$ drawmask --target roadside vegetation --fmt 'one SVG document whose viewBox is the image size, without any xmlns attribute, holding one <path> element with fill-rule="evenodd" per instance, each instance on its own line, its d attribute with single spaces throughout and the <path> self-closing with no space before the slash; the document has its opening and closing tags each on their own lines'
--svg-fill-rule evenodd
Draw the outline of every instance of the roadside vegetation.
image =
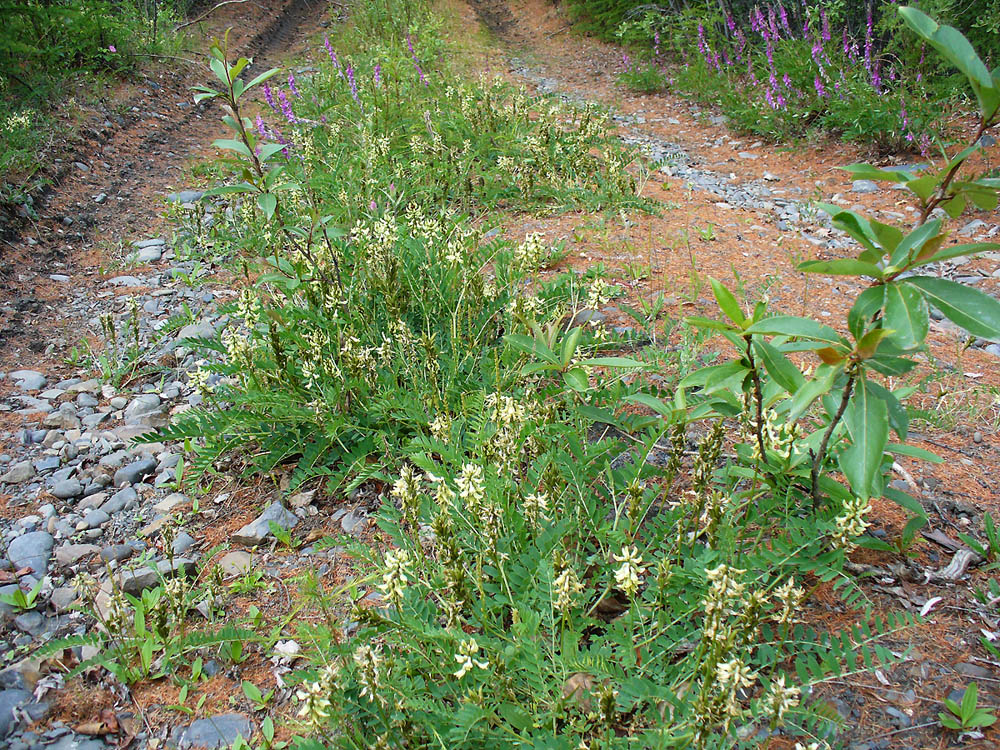
<svg viewBox="0 0 1000 750">
<path fill-rule="evenodd" d="M 833 206 L 823 207 L 859 245 L 858 257 L 800 264 L 802 272 L 860 277 L 868 284 L 837 328 L 770 309 L 766 299 L 741 299 L 712 279 L 719 317 L 688 318 L 686 326 L 725 338 L 735 357 L 707 367 L 646 337 L 591 325 L 595 311 L 621 292 L 597 269 L 540 276 L 562 253 L 535 235 L 511 242 L 489 231 L 498 213 L 656 211 L 662 208 L 638 197 L 642 175 L 599 113 L 530 96 L 500 79 L 469 77 L 456 61 L 443 16 L 421 0 L 361 1 L 307 69 L 262 71 L 230 55 L 224 38 L 211 48 L 212 84 L 199 87 L 197 99 L 221 102 L 231 136 L 215 142 L 227 180 L 205 196 L 226 206 L 212 223 L 196 210 L 179 230 L 191 254 L 207 248 L 242 272 L 246 283 L 221 334 L 196 341 L 201 363 L 188 374 L 205 398 L 146 441 L 183 441 L 188 451 L 181 478 L 190 488 L 213 481 L 221 461 L 250 478 L 285 476 L 284 493 L 318 490 L 337 497 L 365 487 L 381 496 L 378 544 L 350 544 L 359 576 L 332 591 L 312 572 L 301 576 L 298 603 L 323 624 L 272 629 L 258 616 L 192 632 L 184 626 L 193 610 L 219 624 L 220 575 L 208 567 L 190 585 L 173 578 L 139 597 L 113 590 L 96 611 L 104 627 L 84 639 L 97 655 L 77 670 L 101 663 L 121 679 L 193 680 L 205 648 L 239 663 L 252 641 L 268 654 L 280 637 L 294 635 L 300 661 L 282 678 L 297 689 L 290 725 L 297 747 L 754 747 L 779 730 L 804 748 L 828 747 L 838 727 L 816 692 L 826 682 L 904 658 L 882 641 L 916 621 L 913 614 L 878 616 L 844 563 L 858 545 L 898 551 L 927 520 L 921 503 L 888 483 L 894 455 L 938 459 L 907 444 L 907 390 L 886 380 L 909 372 L 925 348 L 932 307 L 973 336 L 1000 341 L 1000 303 L 971 288 L 924 273 L 935 262 L 999 248 L 991 243 L 953 245 L 946 225 L 971 205 L 994 209 L 1000 182 L 971 172 L 967 162 L 1000 119 L 1000 80 L 959 32 L 909 8 L 893 26 L 961 76 L 979 112 L 975 137 L 931 167 L 891 170 L 852 164 L 858 178 L 901 184 L 919 211 L 917 227 L 891 226 Z M 827 583 L 855 618 L 842 629 L 813 628 L 799 619 L 810 598 Z M 910 516 L 898 540 L 865 536 L 872 501 L 894 499 Z M 974 689 L 940 721 L 948 731 L 989 726 Z M 258 690 L 245 693 L 263 707 L 271 699 Z M 263 743 L 270 747 L 276 728 L 268 718 Z M 659 324 L 636 309 L 645 331 Z M 275 526 L 279 542 L 299 543 Z"/>
<path fill-rule="evenodd" d="M 8 211 L 20 206 L 22 215 L 31 215 L 31 194 L 44 182 L 44 173 L 71 135 L 76 106 L 97 97 L 103 83 L 131 75 L 152 56 L 177 50 L 174 28 L 190 4 L 189 0 L 167 0 L 163 2 L 88 0 L 63 0 L 55 2 L 30 1 L 0 5 L 0 207 Z"/>
<path fill-rule="evenodd" d="M 688 0 L 668 6 L 617 0 L 573 0 L 571 5 L 582 29 L 629 44 L 633 53 L 623 58 L 621 80 L 633 89 L 643 91 L 671 91 L 719 107 L 734 128 L 779 141 L 812 132 L 829 133 L 888 152 L 910 151 L 926 156 L 937 151 L 936 138 L 949 135 L 949 115 L 960 116 L 969 110 L 968 92 L 954 68 L 945 65 L 926 43 L 915 43 L 898 16 L 896 2 L 859 3 L 825 2 L 759 4 L 748 2 L 717 3 Z M 991 68 L 1000 62 L 1000 6 L 987 0 L 965 3 L 938 0 L 919 4 L 923 11 L 964 33 L 984 56 L 984 63 Z"/>
</svg>

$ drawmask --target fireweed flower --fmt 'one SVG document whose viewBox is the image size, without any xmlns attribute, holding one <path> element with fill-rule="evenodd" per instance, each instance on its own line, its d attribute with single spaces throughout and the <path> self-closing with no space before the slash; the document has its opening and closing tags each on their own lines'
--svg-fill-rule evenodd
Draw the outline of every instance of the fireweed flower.
<svg viewBox="0 0 1000 750">
<path fill-rule="evenodd" d="M 269 135 L 265 124 L 260 115 L 257 115 L 255 121 L 255 126 L 260 137 L 265 139 L 269 137 Z"/>
<path fill-rule="evenodd" d="M 818 75 L 814 79 L 814 85 L 817 95 L 822 98 L 826 98 L 827 95 L 825 89 L 821 80 Z"/>
<path fill-rule="evenodd" d="M 298 120 L 286 95 L 283 90 L 278 90 L 278 96 L 279 106 L 281 112 L 290 124 L 296 124 Z"/>
<path fill-rule="evenodd" d="M 473 638 L 461 642 L 458 651 L 454 658 L 460 664 L 459 668 L 453 675 L 459 679 L 463 678 L 472 668 L 487 669 L 490 662 L 475 658 L 480 650 L 480 648 L 476 640 Z"/>
<path fill-rule="evenodd" d="M 356 103 L 360 103 L 358 94 L 358 90 L 354 75 L 354 70 L 352 65 L 349 63 L 346 69 L 346 74 L 350 87 L 352 97 Z"/>
<path fill-rule="evenodd" d="M 117 53 L 117 50 L 115 45 L 109 45 L 108 50 L 109 52 L 113 53 Z"/>
<path fill-rule="evenodd" d="M 378 88 L 381 84 L 381 67 L 380 63 L 376 63 L 374 69 L 374 85 Z"/>
<path fill-rule="evenodd" d="M 288 81 L 289 88 L 293 96 L 297 98 L 300 96 L 299 92 L 296 85 L 296 80 L 293 72 L 289 72 Z"/>
<path fill-rule="evenodd" d="M 265 100 L 268 105 L 273 111 L 278 112 L 278 108 L 275 102 L 273 91 L 268 83 L 263 84 L 263 91 Z"/>
<path fill-rule="evenodd" d="M 828 17 L 824 9 L 821 8 L 820 12 L 821 22 L 821 37 L 824 42 L 828 42 L 831 41 L 831 35 Z"/>
</svg>

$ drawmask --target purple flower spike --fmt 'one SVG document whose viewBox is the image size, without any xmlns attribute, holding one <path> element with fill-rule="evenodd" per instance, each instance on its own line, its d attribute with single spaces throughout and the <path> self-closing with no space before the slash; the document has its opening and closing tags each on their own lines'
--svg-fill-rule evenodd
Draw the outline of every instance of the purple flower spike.
<svg viewBox="0 0 1000 750">
<path fill-rule="evenodd" d="M 273 111 L 277 112 L 278 108 L 276 105 L 274 98 L 273 91 L 269 85 L 266 82 L 263 87 L 263 91 L 266 102 Z"/>
<path fill-rule="evenodd" d="M 825 89 L 821 80 L 818 75 L 814 79 L 814 85 L 817 95 L 822 98 L 826 98 L 827 95 Z"/>
<path fill-rule="evenodd" d="M 352 96 L 355 101 L 359 103 L 358 91 L 354 75 L 353 65 L 349 64 L 346 69 L 346 74 L 350 87 Z"/>
<path fill-rule="evenodd" d="M 380 63 L 376 63 L 374 70 L 374 83 L 377 88 L 381 85 L 381 67 Z"/>
<path fill-rule="evenodd" d="M 293 111 L 291 105 L 284 92 L 279 90 L 278 97 L 281 112 L 291 125 L 299 122 Z"/>
<path fill-rule="evenodd" d="M 256 128 L 260 136 L 265 139 L 269 137 L 267 129 L 262 119 L 259 115 L 256 117 L 255 124 Z"/>
<path fill-rule="evenodd" d="M 296 84 L 296 80 L 293 72 L 289 72 L 288 81 L 289 88 L 293 96 L 297 98 L 300 96 Z"/>
</svg>

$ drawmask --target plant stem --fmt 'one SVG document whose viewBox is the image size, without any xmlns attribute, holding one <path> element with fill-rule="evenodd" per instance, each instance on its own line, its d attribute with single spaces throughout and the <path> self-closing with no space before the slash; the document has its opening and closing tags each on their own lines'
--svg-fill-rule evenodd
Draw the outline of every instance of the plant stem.
<svg viewBox="0 0 1000 750">
<path fill-rule="evenodd" d="M 857 376 L 856 370 L 852 370 L 845 385 L 838 409 L 823 436 L 819 449 L 813 458 L 813 463 L 811 471 L 811 491 L 813 499 L 813 510 L 819 506 L 819 479 L 822 465 L 825 459 L 829 442 L 836 427 L 842 418 L 845 412 L 853 391 Z"/>
<path fill-rule="evenodd" d="M 766 461 L 766 453 L 763 435 L 763 401 L 760 375 L 757 369 L 752 349 L 752 337 L 746 336 L 744 339 L 746 343 L 746 351 L 754 386 L 754 394 L 756 405 L 756 410 L 755 429 L 758 446 L 760 453 L 760 459 L 762 462 Z"/>
</svg>

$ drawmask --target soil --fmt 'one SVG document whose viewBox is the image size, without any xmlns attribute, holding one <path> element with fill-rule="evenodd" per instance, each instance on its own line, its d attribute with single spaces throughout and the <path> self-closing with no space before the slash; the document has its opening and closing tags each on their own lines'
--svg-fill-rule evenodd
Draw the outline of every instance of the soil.
<svg viewBox="0 0 1000 750">
<path fill-rule="evenodd" d="M 1000 705 L 1000 665 L 978 644 L 1000 630 L 997 606 L 985 606 L 975 596 L 995 574 L 981 567 L 958 583 L 927 583 L 925 574 L 947 566 L 963 532 L 982 538 L 984 512 L 1000 518 L 997 429 L 1000 424 L 1000 359 L 979 348 L 963 350 L 950 326 L 934 324 L 930 357 L 920 375 L 937 377 L 914 397 L 932 418 L 915 423 L 912 444 L 940 453 L 945 462 L 935 465 L 900 458 L 899 480 L 913 485 L 932 516 L 926 532 L 939 532 L 937 543 L 919 536 L 904 556 L 859 549 L 851 558 L 873 613 L 927 610 L 924 622 L 893 637 L 884 645 L 907 656 L 898 665 L 872 674 L 851 675 L 822 686 L 817 694 L 845 719 L 842 740 L 860 747 L 933 748 L 956 745 L 955 733 L 944 733 L 935 720 L 942 698 L 976 680 L 982 705 Z M 191 187 L 190 167 L 214 152 L 209 144 L 223 133 L 217 107 L 192 105 L 190 87 L 208 81 L 203 65 L 173 64 L 146 70 L 141 79 L 115 90 L 80 129 L 80 140 L 39 209 L 40 219 L 6 231 L 0 281 L 0 368 L 71 374 L 63 358 L 89 325 L 87 320 L 54 320 L 51 312 L 68 292 L 48 277 L 59 272 L 72 276 L 71 295 L 95 295 L 104 271 L 120 261 L 121 248 L 133 240 L 170 232 L 163 214 L 163 195 Z M 609 325 L 632 324 L 620 306 L 661 293 L 669 297 L 668 315 L 714 315 L 705 282 L 711 275 L 752 295 L 766 292 L 777 310 L 839 321 L 861 287 L 852 281 L 810 278 L 794 269 L 801 260 L 847 253 L 818 247 L 803 231 L 783 228 L 769 213 L 735 206 L 657 170 L 646 179 L 642 194 L 663 204 L 660 214 L 509 216 L 503 226 L 510 238 L 539 230 L 551 241 L 564 240 L 570 253 L 558 270 L 604 263 L 627 294 L 610 313 Z M 771 174 L 774 186 L 801 200 L 840 198 L 886 216 L 906 212 L 902 194 L 886 190 L 864 195 L 851 193 L 851 177 L 836 167 L 870 157 L 860 148 L 832 140 L 776 145 L 730 131 L 707 111 L 673 95 L 635 95 L 616 83 L 622 50 L 574 33 L 562 8 L 537 0 L 474 0 L 456 10 L 471 38 L 481 20 L 495 35 L 475 56 L 480 64 L 537 91 L 542 84 L 572 98 L 597 102 L 630 119 L 621 130 L 679 145 L 703 167 L 742 182 Z M 254 58 L 260 70 L 295 55 L 324 22 L 325 2 L 284 0 L 272 3 L 251 2 L 222 6 L 196 30 L 200 39 L 220 34 L 231 25 L 230 47 Z M 264 485 L 228 488 L 234 500 L 202 534 L 212 544 L 223 541 L 252 516 L 271 491 Z M 154 726 L 178 720 L 163 708 L 177 699 L 175 687 L 160 684 L 135 686 L 131 697 Z M 816 627 L 839 627 L 855 618 L 826 587 L 821 587 L 804 616 Z M 93 719 L 114 697 L 106 694 L 88 715 L 79 689 L 69 689 L 56 716 L 72 722 Z M 239 684 L 221 674 L 206 687 L 204 712 L 227 709 Z M 872 512 L 873 529 L 896 539 L 906 518 L 897 506 L 883 501 Z M 981 259 L 962 266 L 962 274 L 987 276 L 978 288 L 996 295 L 1000 290 L 997 260 Z M 265 601 L 248 594 L 245 605 L 257 604 L 276 620 L 287 613 L 282 583 Z M 988 729 L 985 738 L 963 740 L 964 747 L 997 747 L 1000 733 Z M 325 578 L 332 586 L 344 580 L 350 561 L 340 561 Z M 265 691 L 274 686 L 262 660 L 257 684 Z M 884 163 L 913 161 L 913 155 L 901 155 Z M 983 157 L 996 163 L 999 153 L 995 148 Z M 769 747 L 792 747 L 775 737 Z M 977 216 L 996 223 L 997 214 Z"/>
</svg>

